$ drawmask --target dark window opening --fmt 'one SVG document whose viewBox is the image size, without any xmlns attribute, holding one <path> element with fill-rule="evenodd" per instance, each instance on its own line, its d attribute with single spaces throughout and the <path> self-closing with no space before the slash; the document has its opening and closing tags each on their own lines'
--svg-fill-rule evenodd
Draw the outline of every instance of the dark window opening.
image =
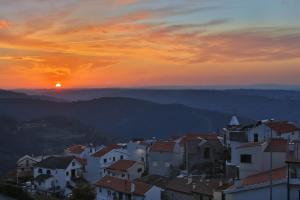
<svg viewBox="0 0 300 200">
<path fill-rule="evenodd" d="M 252 161 L 252 156 L 247 154 L 244 154 L 240 155 L 240 162 L 243 163 L 251 163 Z"/>
<path fill-rule="evenodd" d="M 205 148 L 204 151 L 204 157 L 205 159 L 209 159 L 210 157 L 210 149 L 209 148 Z"/>
<path fill-rule="evenodd" d="M 254 142 L 258 142 L 258 134 L 256 132 L 254 135 Z"/>
</svg>

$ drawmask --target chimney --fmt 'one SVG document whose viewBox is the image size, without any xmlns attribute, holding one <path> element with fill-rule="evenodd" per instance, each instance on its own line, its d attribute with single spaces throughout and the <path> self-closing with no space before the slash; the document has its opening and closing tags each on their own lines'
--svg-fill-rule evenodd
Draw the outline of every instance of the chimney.
<svg viewBox="0 0 300 200">
<path fill-rule="evenodd" d="M 196 183 L 193 183 L 192 186 L 193 190 L 197 189 L 196 188 Z"/>
<path fill-rule="evenodd" d="M 133 181 L 131 184 L 131 193 L 134 193 L 135 191 L 135 185 Z"/>
</svg>

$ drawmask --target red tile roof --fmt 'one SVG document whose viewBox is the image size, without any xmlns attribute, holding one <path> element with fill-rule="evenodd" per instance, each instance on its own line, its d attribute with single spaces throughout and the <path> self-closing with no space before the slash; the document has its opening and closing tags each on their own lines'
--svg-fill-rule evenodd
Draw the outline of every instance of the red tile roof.
<svg viewBox="0 0 300 200">
<path fill-rule="evenodd" d="M 265 150 L 263 151 L 268 152 L 286 152 L 288 147 L 288 141 L 284 139 L 278 138 L 274 139 L 273 139 L 269 141 L 267 146 Z"/>
<path fill-rule="evenodd" d="M 181 138 L 184 140 L 203 140 L 201 139 L 210 140 L 218 140 L 218 136 L 217 135 L 212 133 L 204 134 L 196 134 L 190 133 L 185 135 Z"/>
<path fill-rule="evenodd" d="M 150 151 L 153 152 L 173 152 L 176 142 L 162 141 L 158 141 L 160 142 L 156 142 L 151 146 Z"/>
<path fill-rule="evenodd" d="M 113 177 L 107 176 L 105 176 L 105 177 L 101 179 L 95 184 L 97 187 L 101 187 L 108 188 L 115 191 L 125 193 L 127 194 L 131 194 L 132 184 L 132 183 L 127 180 L 125 180 Z M 145 193 L 150 190 L 152 186 L 148 184 L 141 182 L 133 182 L 135 188 L 133 192 L 133 194 L 141 196 L 144 196 Z"/>
<path fill-rule="evenodd" d="M 69 147 L 65 150 L 67 151 L 74 154 L 80 154 L 85 150 L 86 146 L 82 145 L 74 145 Z"/>
<path fill-rule="evenodd" d="M 247 186 L 252 185 L 265 183 L 269 182 L 270 178 L 270 171 L 266 171 L 264 172 L 249 176 L 245 178 L 241 181 L 242 186 Z M 286 167 L 280 167 L 282 168 L 273 169 L 272 172 L 272 180 L 275 181 L 281 180 L 286 178 L 287 176 Z"/>
<path fill-rule="evenodd" d="M 240 146 L 236 147 L 236 149 L 245 148 L 249 148 L 256 147 L 262 145 L 262 142 L 252 142 L 248 143 L 242 144 Z"/>
<path fill-rule="evenodd" d="M 117 149 L 121 148 L 121 146 L 117 144 L 112 144 L 110 145 L 109 145 L 106 147 L 98 151 L 91 155 L 91 156 L 96 157 L 101 157 L 106 154 L 113 150 L 113 149 Z"/>
<path fill-rule="evenodd" d="M 299 128 L 294 124 L 290 122 L 284 121 L 278 121 L 273 122 L 275 121 L 271 122 L 269 122 L 265 124 L 273 130 L 279 133 L 288 133 L 296 131 L 299 131 Z"/>
<path fill-rule="evenodd" d="M 138 162 L 131 160 L 120 160 L 118 161 L 107 168 L 107 169 L 119 171 L 123 171 L 125 172 L 135 164 Z"/>
</svg>

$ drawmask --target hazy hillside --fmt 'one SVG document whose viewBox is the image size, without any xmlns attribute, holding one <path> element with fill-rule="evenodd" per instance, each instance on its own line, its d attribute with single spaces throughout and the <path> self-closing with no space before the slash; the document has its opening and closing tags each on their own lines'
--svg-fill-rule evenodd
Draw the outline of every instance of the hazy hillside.
<svg viewBox="0 0 300 200">
<path fill-rule="evenodd" d="M 136 136 L 143 137 L 162 136 L 162 137 L 179 134 L 190 131 L 204 132 L 211 131 L 215 131 L 219 128 L 223 127 L 230 118 L 230 115 L 204 110 L 190 108 L 182 105 L 174 104 L 164 105 L 166 104 L 158 104 L 145 101 L 127 98 L 102 98 L 96 100 L 67 103 L 62 103 L 30 99 L 0 99 L 0 115 L 10 116 L 19 120 L 26 120 L 51 116 L 62 116 L 79 120 L 83 123 L 97 128 L 105 133 L 115 136 L 120 136 L 120 139 L 129 139 Z"/>
<path fill-rule="evenodd" d="M 87 89 L 85 90 L 64 90 L 59 92 L 54 92 L 50 90 L 35 91 L 41 94 L 48 95 L 53 97 L 71 100 L 84 100 L 102 97 L 127 97 L 141 99 L 159 103 L 169 104 L 172 103 L 182 104 L 191 107 L 227 113 L 234 113 L 241 116 L 245 116 L 252 119 L 261 119 L 268 118 L 285 119 L 300 123 L 300 91 L 274 90 L 197 90 L 171 90 L 127 89 Z"/>
<path fill-rule="evenodd" d="M 26 154 L 32 154 L 37 155 L 59 153 L 68 145 L 76 143 L 81 143 L 92 142 L 104 144 L 111 142 L 110 138 L 90 127 L 84 125 L 77 120 L 73 120 L 62 117 L 50 117 L 36 120 L 20 121 L 7 117 L 0 116 L 0 159 L 1 160 L 0 173 L 4 171 L 15 167 L 17 159 Z"/>
</svg>

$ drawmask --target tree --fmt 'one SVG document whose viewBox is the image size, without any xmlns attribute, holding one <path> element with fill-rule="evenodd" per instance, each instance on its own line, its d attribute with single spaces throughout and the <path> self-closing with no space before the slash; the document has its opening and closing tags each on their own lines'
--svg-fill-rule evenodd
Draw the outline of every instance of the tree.
<svg viewBox="0 0 300 200">
<path fill-rule="evenodd" d="M 83 184 L 78 187 L 74 189 L 73 188 L 73 192 L 72 195 L 71 200 L 94 200 L 96 197 L 96 195 L 93 188 L 88 184 Z"/>
</svg>

